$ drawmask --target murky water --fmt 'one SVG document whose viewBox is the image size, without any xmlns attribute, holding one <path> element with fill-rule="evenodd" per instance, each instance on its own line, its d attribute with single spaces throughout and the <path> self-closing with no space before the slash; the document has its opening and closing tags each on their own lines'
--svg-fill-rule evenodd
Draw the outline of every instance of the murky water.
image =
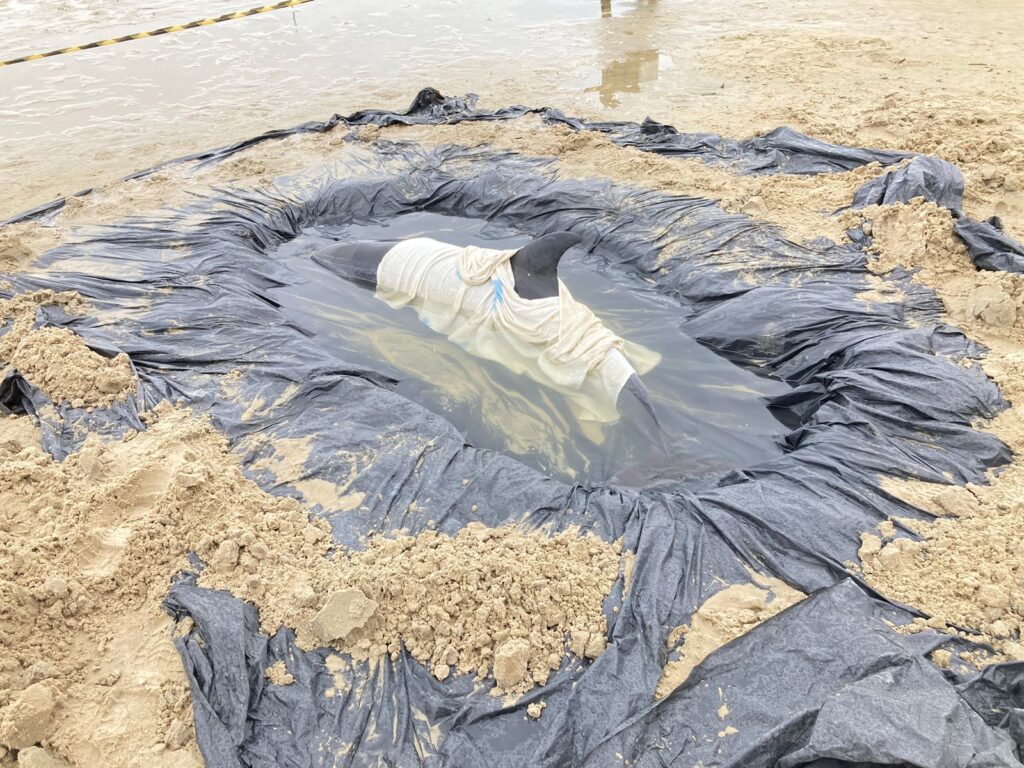
<svg viewBox="0 0 1024 768">
<path fill-rule="evenodd" d="M 314 331 L 325 346 L 349 362 L 364 364 L 398 379 L 397 391 L 446 418 L 462 430 L 471 445 L 507 452 L 547 473 L 567 479 L 589 479 L 598 483 L 632 469 L 634 478 L 652 450 L 626 423 L 598 426 L 577 421 L 564 397 L 491 361 L 476 358 L 422 324 L 413 309 L 393 310 L 369 291 L 343 280 L 311 261 L 311 254 L 337 241 L 401 239 L 414 236 L 428 236 L 458 245 L 476 244 L 494 248 L 516 248 L 530 241 L 527 235 L 483 221 L 424 212 L 403 215 L 389 221 L 310 229 L 275 253 L 297 277 L 295 284 L 274 291 L 274 298 L 305 327 Z M 781 453 L 776 440 L 783 430 L 763 406 L 762 396 L 781 393 L 786 387 L 739 369 L 678 331 L 678 306 L 648 290 L 645 283 L 603 273 L 596 259 L 572 248 L 561 261 L 560 275 L 576 299 L 587 304 L 616 334 L 662 354 L 661 363 L 643 377 L 673 449 L 671 462 L 656 474 L 694 483 Z"/>
</svg>

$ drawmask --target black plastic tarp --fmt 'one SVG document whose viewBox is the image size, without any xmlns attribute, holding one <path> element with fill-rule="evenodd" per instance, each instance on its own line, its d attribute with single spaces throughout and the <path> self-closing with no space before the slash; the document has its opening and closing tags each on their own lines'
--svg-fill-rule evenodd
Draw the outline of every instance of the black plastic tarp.
<svg viewBox="0 0 1024 768">
<path fill-rule="evenodd" d="M 99 351 L 128 353 L 140 380 L 138 401 L 91 413 L 48 404 L 44 395 L 12 372 L 1 390 L 7 408 L 34 411 L 42 421 L 46 447 L 59 457 L 75 449 L 85 427 L 110 433 L 141 427 L 137 411 L 169 397 L 208 413 L 241 451 L 246 436 L 312 438 L 308 477 L 337 482 L 351 475 L 368 502 L 341 515 L 320 508 L 339 543 L 355 547 L 366 533 L 424 529 L 426 520 L 405 514 L 412 501 L 429 510 L 438 530 L 453 533 L 468 523 L 577 526 L 637 553 L 631 590 L 616 584 L 608 600 L 609 649 L 591 664 L 569 657 L 547 683 L 507 708 L 461 676 L 439 682 L 405 653 L 395 662 L 349 668 L 348 694 L 327 698 L 326 651 L 303 652 L 289 629 L 262 636 L 255 607 L 182 576 L 166 599 L 169 612 L 196 625 L 177 641 L 192 688 L 199 744 L 210 766 L 850 766 L 902 765 L 941 768 L 1021 765 L 1024 664 L 1005 664 L 972 674 L 938 669 L 926 655 L 941 644 L 967 645 L 934 632 L 905 637 L 890 630 L 916 614 L 877 595 L 843 564 L 856 559 L 860 533 L 891 517 L 926 516 L 880 489 L 881 474 L 944 483 L 985 482 L 987 471 L 1008 463 L 1008 447 L 972 426 L 1006 407 L 995 387 L 977 367 L 959 364 L 982 350 L 938 319 L 942 306 L 932 292 L 898 271 L 888 277 L 905 296 L 901 303 L 868 302 L 857 296 L 873 286 L 858 245 L 795 244 L 761 221 L 723 211 L 713 201 L 661 194 L 596 180 L 560 180 L 546 160 L 480 149 L 360 142 L 358 174 L 279 179 L 272 189 L 217 191 L 186 209 L 89 231 L 43 256 L 34 270 L 9 277 L 11 293 L 42 288 L 79 291 L 97 308 L 93 317 L 40 314 L 39 322 L 70 326 Z M 780 457 L 721 476 L 711 487 L 640 492 L 556 481 L 501 453 L 474 449 L 453 424 L 396 393 L 392 376 L 326 352 L 313 333 L 271 297 L 294 279 L 274 255 L 307 228 L 424 210 L 490 219 L 534 235 L 565 229 L 579 234 L 592 262 L 613 274 L 624 291 L 646 284 L 677 304 L 680 329 L 737 365 L 790 386 L 768 405 L 788 430 Z M 655 123 L 588 125 L 550 110 L 536 112 L 576 129 L 608 131 L 619 143 L 722 163 L 744 172 L 828 173 L 875 161 L 891 166 L 908 155 L 832 146 L 784 129 L 747 142 L 681 134 Z M 749 568 L 780 578 L 811 596 L 709 656 L 672 695 L 654 701 L 668 633 L 725 584 L 749 582 Z M 261 141 L 348 124 L 506 119 L 531 111 L 520 107 L 490 113 L 425 90 L 408 113 L 366 112 L 275 133 L 181 161 L 212 164 Z M 955 182 L 915 159 L 911 171 L 875 184 L 859 203 L 890 202 L 908 185 L 952 207 Z M 246 398 L 275 404 L 253 415 L 220 391 L 220 376 L 239 369 Z M 251 468 L 261 448 L 242 456 L 253 477 L 272 493 L 297 494 L 267 471 Z M 271 687 L 262 671 L 284 658 L 297 683 Z M 542 698 L 548 705 L 539 721 L 524 717 L 526 705 Z M 374 461 L 357 466 L 351 457 L 373 445 Z M 730 733 L 717 712 L 728 701 Z M 45 218 L 59 203 L 29 214 Z"/>
</svg>

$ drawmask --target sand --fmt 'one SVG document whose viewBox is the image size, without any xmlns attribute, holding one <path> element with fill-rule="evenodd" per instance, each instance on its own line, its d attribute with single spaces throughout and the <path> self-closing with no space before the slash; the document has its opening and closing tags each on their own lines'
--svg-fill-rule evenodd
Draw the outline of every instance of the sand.
<svg viewBox="0 0 1024 768">
<path fill-rule="evenodd" d="M 189 567 L 184 555 L 195 550 L 207 564 L 198 583 L 228 590 L 257 604 L 265 631 L 295 626 L 304 648 L 329 644 L 315 632 L 325 608 L 338 608 L 337 593 L 362 591 L 375 596 L 372 604 L 360 595 L 363 634 L 327 629 L 331 644 L 367 661 L 397 654 L 401 643 L 443 678 L 439 665 L 487 676 L 491 659 L 512 657 L 498 693 L 521 693 L 545 678 L 550 667 L 561 664 L 566 634 L 583 639 L 580 654 L 595 658 L 604 648 L 604 599 L 620 571 L 617 547 L 572 531 L 555 534 L 470 526 L 453 539 L 434 533 L 371 541 L 368 550 L 333 557 L 325 523 L 309 521 L 307 510 L 294 500 L 272 496 L 244 477 L 225 440 L 206 420 L 165 403 L 143 416 L 149 428 L 109 443 L 90 435 L 81 449 L 59 464 L 40 449 L 38 432 L 26 416 L 0 419 L 0 505 L 11 512 L 0 521 L 0 636 L 6 652 L 0 671 L 0 746 L 17 750 L 40 742 L 52 755 L 76 764 L 191 766 L 199 763 L 193 739 L 189 698 L 169 619 L 160 608 L 174 574 Z M 273 684 L 288 684 L 290 675 L 279 667 L 267 672 Z M 339 603 L 344 612 L 353 607 L 351 599 Z"/>
<path fill-rule="evenodd" d="M 988 658 L 974 657 L 975 661 L 989 662 L 1024 658 L 1021 636 L 1024 629 L 1024 566 L 1019 555 L 1024 541 L 1024 322 L 1024 276 L 976 270 L 961 242 L 953 235 L 950 213 L 917 199 L 905 205 L 866 208 L 845 216 L 850 223 L 869 221 L 877 257 L 869 266 L 881 275 L 897 265 L 918 269 L 915 279 L 936 288 L 951 322 L 990 348 L 980 364 L 1012 406 L 982 428 L 1000 437 L 1014 452 L 1013 462 L 1004 470 L 992 474 L 990 484 L 960 488 L 920 482 L 910 478 L 880 477 L 881 488 L 937 518 L 932 522 L 901 520 L 897 522 L 920 537 L 918 541 L 897 535 L 892 521 L 885 521 L 878 531 L 865 532 L 859 554 L 865 579 L 887 596 L 920 609 L 930 616 L 915 623 L 914 629 L 929 627 L 990 642 L 998 652 Z"/>
<path fill-rule="evenodd" d="M 279 660 L 265 670 L 265 678 L 274 685 L 285 686 L 293 684 L 295 680 L 294 676 L 287 670 L 284 660 Z"/>
<path fill-rule="evenodd" d="M 455 673 L 475 673 L 479 680 L 493 673 L 496 695 L 519 694 L 547 681 L 550 672 L 561 667 L 566 635 L 573 654 L 594 660 L 604 651 L 607 626 L 601 605 L 620 572 L 619 548 L 572 530 L 552 535 L 541 532 L 525 533 L 514 528 L 493 529 L 472 522 L 452 538 L 429 531 L 419 535 L 372 539 L 365 551 L 350 553 L 330 574 L 341 589 L 331 589 L 325 609 L 331 608 L 330 626 L 322 632 L 315 622 L 311 628 L 320 642 L 331 642 L 358 658 L 398 657 L 403 645 L 411 655 L 429 667 L 440 681 Z M 298 630 L 300 644 L 306 641 L 301 623 Z"/>
<path fill-rule="evenodd" d="M 56 403 L 69 403 L 72 407 L 91 409 L 108 406 L 118 400 L 123 400 L 136 390 L 135 378 L 127 355 L 120 353 L 112 358 L 106 358 L 89 349 L 75 333 L 65 328 L 46 327 L 31 332 L 22 339 L 10 359 L 10 365 Z"/>
<path fill-rule="evenodd" d="M 668 637 L 668 651 L 670 655 L 657 686 L 655 698 L 662 699 L 687 680 L 690 674 L 708 655 L 803 599 L 805 595 L 779 580 L 753 575 L 753 582 L 728 585 L 711 596 L 700 605 L 688 623 L 674 628 Z"/>
<path fill-rule="evenodd" d="M 67 329 L 54 327 L 33 328 L 38 308 L 48 306 L 59 307 L 71 315 L 82 314 L 88 305 L 74 292 L 56 293 L 44 290 L 28 294 L 21 294 L 0 303 L 0 322 L 10 323 L 8 330 L 0 339 L 0 362 L 17 371 L 56 403 L 68 403 L 74 407 L 90 409 L 108 406 L 131 395 L 136 389 L 134 374 L 127 356 L 121 353 L 113 358 L 106 358 L 89 349 L 75 333 Z"/>
<path fill-rule="evenodd" d="M 76 292 L 56 292 L 48 290 L 35 291 L 37 292 L 18 294 L 7 300 L 0 300 L 0 322 L 11 325 L 0 338 L 0 360 L 10 360 L 24 338 L 32 332 L 38 310 L 42 307 L 59 307 L 70 315 L 83 315 L 88 305 Z"/>
</svg>

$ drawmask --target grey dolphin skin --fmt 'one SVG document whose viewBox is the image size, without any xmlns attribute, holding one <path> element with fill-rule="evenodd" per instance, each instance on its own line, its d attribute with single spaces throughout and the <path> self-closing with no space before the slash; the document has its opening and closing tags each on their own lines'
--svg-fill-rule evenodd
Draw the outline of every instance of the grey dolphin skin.
<svg viewBox="0 0 1024 768">
<path fill-rule="evenodd" d="M 557 269 L 560 261 L 566 251 L 580 242 L 582 238 L 572 233 L 560 232 L 546 235 L 536 239 L 516 252 L 510 261 L 515 281 L 515 290 L 522 298 L 530 300 L 557 296 L 559 292 Z"/>
<path fill-rule="evenodd" d="M 338 244 L 326 248 L 311 256 L 314 262 L 349 282 L 371 290 L 376 290 L 378 268 L 385 255 L 398 241 L 375 242 L 375 241 Z"/>
<path fill-rule="evenodd" d="M 580 242 L 580 236 L 566 232 L 559 232 L 541 236 L 517 251 L 510 261 L 514 276 L 516 293 L 526 299 L 550 298 L 558 295 L 558 277 L 557 272 L 559 261 L 567 250 Z M 375 242 L 340 243 L 326 248 L 313 255 L 315 262 L 345 279 L 366 288 L 375 289 L 377 284 L 377 270 L 384 256 L 398 242 L 394 241 Z"/>
<path fill-rule="evenodd" d="M 515 280 L 515 291 L 523 298 L 532 300 L 558 296 L 558 266 L 564 253 L 582 240 L 578 235 L 567 232 L 558 232 L 539 237 L 517 251 L 510 260 Z M 384 256 L 397 242 L 392 241 L 347 243 L 330 246 L 313 255 L 312 260 L 345 280 L 374 291 L 377 285 L 377 270 Z M 635 372 L 628 380 L 618 396 L 617 406 L 621 419 L 639 432 L 649 443 L 654 454 L 668 453 L 665 436 L 658 420 L 649 393 Z"/>
</svg>

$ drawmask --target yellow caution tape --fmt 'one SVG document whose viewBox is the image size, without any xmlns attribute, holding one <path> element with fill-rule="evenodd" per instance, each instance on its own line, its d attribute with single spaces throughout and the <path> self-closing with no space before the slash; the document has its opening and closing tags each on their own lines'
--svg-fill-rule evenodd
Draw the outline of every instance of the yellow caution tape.
<svg viewBox="0 0 1024 768">
<path fill-rule="evenodd" d="M 102 47 L 124 42 L 152 37 L 227 21 L 296 6 L 313 1 L 314 0 L 284 0 L 277 3 L 225 14 L 220 16 L 173 25 L 146 32 L 142 32 L 75 46 L 68 47 L 47 52 L 28 55 L 0 62 L 1 67 Z"/>
</svg>

